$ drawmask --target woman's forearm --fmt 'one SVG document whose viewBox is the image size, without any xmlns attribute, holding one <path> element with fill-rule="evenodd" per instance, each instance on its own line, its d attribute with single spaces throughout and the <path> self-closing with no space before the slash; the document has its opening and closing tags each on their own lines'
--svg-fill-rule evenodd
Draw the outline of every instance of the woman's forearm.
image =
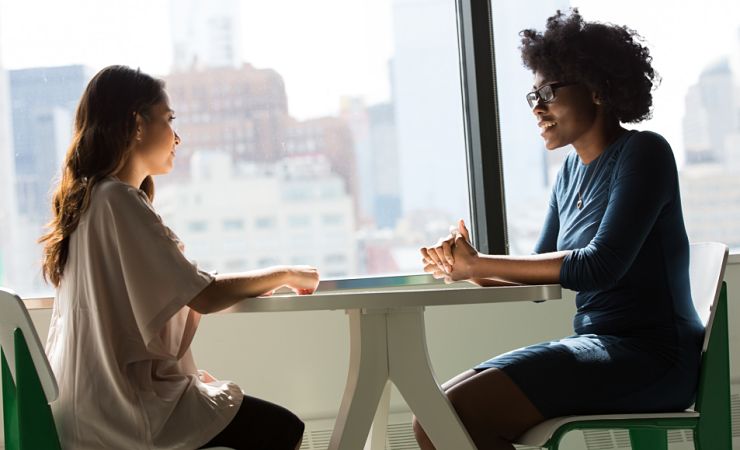
<svg viewBox="0 0 740 450">
<path fill-rule="evenodd" d="M 560 271 L 563 260 L 570 251 L 562 251 L 536 255 L 520 256 L 498 255 L 488 255 L 480 254 L 475 260 L 471 268 L 473 276 L 470 278 L 501 280 L 513 283 L 532 284 L 541 284 L 560 283 Z"/>
<path fill-rule="evenodd" d="M 222 274 L 216 275 L 215 280 L 188 304 L 193 309 L 204 314 L 220 311 L 247 297 L 255 297 L 279 288 L 288 282 L 289 270 L 280 266 L 246 272 Z"/>
</svg>

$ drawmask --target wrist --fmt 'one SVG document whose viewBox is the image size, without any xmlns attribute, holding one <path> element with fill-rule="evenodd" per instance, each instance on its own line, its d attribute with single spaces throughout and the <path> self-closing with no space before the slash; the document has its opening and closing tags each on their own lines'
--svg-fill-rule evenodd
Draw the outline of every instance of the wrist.
<svg viewBox="0 0 740 450">
<path fill-rule="evenodd" d="M 278 288 L 284 286 L 289 285 L 292 279 L 292 271 L 291 267 L 286 265 L 284 265 L 275 267 L 276 283 L 278 284 Z"/>
<path fill-rule="evenodd" d="M 481 268 L 482 256 L 480 252 L 476 252 L 472 257 L 469 264 L 469 279 L 476 279 L 485 278 L 481 273 Z"/>
</svg>

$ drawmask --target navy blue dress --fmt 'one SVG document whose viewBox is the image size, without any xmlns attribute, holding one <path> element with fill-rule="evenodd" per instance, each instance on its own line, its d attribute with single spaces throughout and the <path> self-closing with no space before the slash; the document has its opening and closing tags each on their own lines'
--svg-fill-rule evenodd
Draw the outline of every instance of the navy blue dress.
<svg viewBox="0 0 740 450">
<path fill-rule="evenodd" d="M 535 249 L 536 253 L 573 250 L 564 260 L 560 275 L 561 286 L 577 291 L 573 336 L 512 351 L 478 365 L 475 369 L 497 368 L 503 370 L 522 390 L 546 418 L 562 415 L 683 410 L 694 402 L 704 329 L 692 304 L 689 281 L 689 245 L 682 214 L 676 165 L 670 145 L 657 133 L 628 131 L 615 140 L 596 160 L 584 166 L 574 151 L 566 158 L 555 183 L 545 224 Z M 583 208 L 577 209 L 578 191 L 583 189 Z"/>
</svg>

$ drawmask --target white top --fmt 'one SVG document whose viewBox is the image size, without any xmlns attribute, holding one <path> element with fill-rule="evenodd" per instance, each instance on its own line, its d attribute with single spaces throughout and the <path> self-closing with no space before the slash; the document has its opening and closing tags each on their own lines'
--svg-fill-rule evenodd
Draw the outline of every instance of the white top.
<svg viewBox="0 0 740 450">
<path fill-rule="evenodd" d="M 189 348 L 201 316 L 186 305 L 214 279 L 211 275 L 199 270 L 184 257 L 180 241 L 155 212 L 143 192 L 114 178 L 107 178 L 94 187 L 90 204 L 70 238 L 68 258 L 54 304 L 46 351 L 59 385 L 60 397 L 52 406 L 63 449 L 194 449 L 205 444 L 228 425 L 240 406 L 243 395 L 239 387 L 228 381 L 203 382 L 199 374 Z"/>
</svg>

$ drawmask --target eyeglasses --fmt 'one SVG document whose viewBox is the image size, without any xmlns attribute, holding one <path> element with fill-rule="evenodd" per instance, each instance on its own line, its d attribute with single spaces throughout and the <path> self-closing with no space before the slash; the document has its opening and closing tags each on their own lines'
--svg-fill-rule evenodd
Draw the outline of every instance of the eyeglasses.
<svg viewBox="0 0 740 450">
<path fill-rule="evenodd" d="M 527 101 L 532 109 L 540 102 L 545 103 L 549 103 L 553 101 L 555 97 L 555 91 L 559 88 L 571 85 L 578 84 L 577 82 L 557 82 L 553 83 L 547 84 L 534 91 L 527 93 L 526 96 Z"/>
</svg>

